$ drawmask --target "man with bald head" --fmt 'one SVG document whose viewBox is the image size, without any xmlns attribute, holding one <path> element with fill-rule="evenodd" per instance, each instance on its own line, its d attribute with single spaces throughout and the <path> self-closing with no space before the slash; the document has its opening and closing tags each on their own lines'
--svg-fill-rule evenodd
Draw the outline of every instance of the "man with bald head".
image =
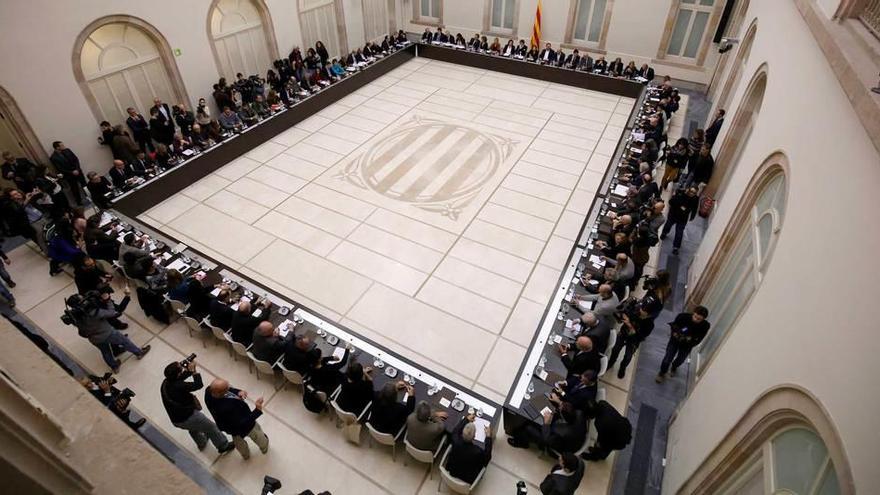
<svg viewBox="0 0 880 495">
<path fill-rule="evenodd" d="M 589 336 L 579 336 L 576 341 L 574 349 L 570 349 L 569 345 L 560 344 L 558 349 L 562 356 L 561 360 L 567 371 L 569 376 L 576 375 L 580 375 L 585 371 L 589 369 L 598 372 L 600 367 L 600 359 L 599 354 L 594 348 L 593 342 Z"/>
<path fill-rule="evenodd" d="M 127 164 L 121 160 L 113 160 L 113 166 L 108 173 L 115 188 L 121 188 L 127 185 L 130 179 L 136 176 L 135 175 L 128 164 Z"/>
<path fill-rule="evenodd" d="M 280 337 L 279 332 L 270 321 L 262 321 L 256 328 L 253 333 L 252 345 L 251 352 L 257 359 L 274 364 L 283 353 L 287 342 L 293 338 L 293 332 L 289 332 L 286 338 Z"/>
<path fill-rule="evenodd" d="M 269 440 L 256 421 L 262 414 L 263 404 L 263 397 L 258 398 L 255 402 L 255 406 L 252 411 L 246 401 L 247 395 L 245 391 L 231 387 L 227 381 L 222 379 L 215 379 L 205 391 L 205 405 L 212 415 L 217 426 L 220 430 L 231 435 L 235 446 L 244 459 L 250 459 L 250 449 L 244 437 L 250 438 L 259 448 L 263 454 L 267 453 L 269 446 Z"/>
<path fill-rule="evenodd" d="M 621 301 L 614 292 L 611 284 L 605 283 L 599 286 L 597 294 L 589 294 L 582 296 L 576 295 L 574 298 L 577 310 L 583 313 L 589 311 L 592 305 L 592 313 L 603 319 L 612 317 Z M 595 301 L 595 305 L 591 304 Z"/>
<path fill-rule="evenodd" d="M 240 343 L 246 347 L 250 346 L 253 340 L 255 330 L 260 323 L 269 320 L 270 312 L 270 303 L 267 301 L 261 305 L 259 315 L 253 316 L 255 311 L 252 303 L 246 300 L 242 300 L 232 318 L 231 327 L 231 336 L 234 341 Z"/>
<path fill-rule="evenodd" d="M 581 327 L 580 335 L 589 337 L 596 352 L 601 353 L 605 353 L 609 339 L 612 325 L 607 319 L 598 317 L 594 312 L 588 311 L 582 315 L 580 323 Z"/>
</svg>

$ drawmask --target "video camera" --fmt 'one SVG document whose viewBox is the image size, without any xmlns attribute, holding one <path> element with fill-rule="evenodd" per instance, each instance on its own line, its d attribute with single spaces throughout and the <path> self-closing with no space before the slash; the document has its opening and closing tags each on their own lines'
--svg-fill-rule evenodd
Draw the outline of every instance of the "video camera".
<svg viewBox="0 0 880 495">
<path fill-rule="evenodd" d="M 282 483 L 277 479 L 267 475 L 264 478 L 264 484 L 262 488 L 261 495 L 273 495 L 275 491 L 279 490 L 282 486 Z"/>
<path fill-rule="evenodd" d="M 100 294 L 96 291 L 88 291 L 85 295 L 75 294 L 65 299 L 65 308 L 60 318 L 65 325 L 71 325 L 76 326 L 82 323 L 85 318 L 96 310 L 99 304 L 100 298 Z"/>
</svg>

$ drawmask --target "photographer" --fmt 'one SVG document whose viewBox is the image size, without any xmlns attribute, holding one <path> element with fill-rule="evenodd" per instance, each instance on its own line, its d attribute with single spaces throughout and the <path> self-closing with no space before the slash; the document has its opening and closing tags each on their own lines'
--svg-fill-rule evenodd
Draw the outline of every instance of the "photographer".
<svg viewBox="0 0 880 495">
<path fill-rule="evenodd" d="M 116 359 L 114 349 L 121 346 L 125 350 L 130 352 L 141 359 L 149 352 L 150 346 L 139 347 L 126 336 L 114 328 L 110 321 L 117 318 L 122 314 L 118 309 L 128 303 L 129 288 L 125 288 L 126 297 L 121 305 L 116 305 L 109 297 L 109 292 L 100 293 L 96 291 L 91 291 L 82 296 L 77 294 L 67 299 L 64 303 L 68 306 L 62 319 L 65 323 L 75 325 L 80 336 L 88 339 L 90 343 L 99 349 L 106 364 L 117 374 L 121 363 Z"/>
<path fill-rule="evenodd" d="M 234 445 L 218 428 L 215 423 L 201 412 L 202 406 L 193 392 L 203 388 L 203 382 L 200 374 L 196 372 L 195 353 L 181 362 L 173 362 L 167 365 L 164 371 L 165 379 L 162 383 L 160 390 L 163 404 L 173 425 L 177 427 L 188 431 L 200 451 L 205 448 L 209 439 L 221 455 L 233 450 Z"/>
<path fill-rule="evenodd" d="M 620 380 L 624 378 L 626 369 L 641 342 L 645 340 L 654 329 L 654 325 L 653 318 L 645 307 L 638 304 L 634 304 L 625 312 L 621 315 L 622 325 L 618 337 L 610 353 L 608 365 L 608 370 L 613 367 L 620 353 L 621 349 L 625 348 L 624 355 L 619 368 L 617 376 Z"/>
<path fill-rule="evenodd" d="M 112 377 L 112 373 L 107 373 L 101 377 L 91 375 L 80 379 L 80 383 L 97 399 L 130 427 L 137 430 L 147 421 L 143 418 L 136 421 L 131 421 L 129 407 L 131 398 L 135 396 L 134 392 L 127 388 L 121 391 L 112 385 L 116 384 L 116 379 Z"/>
</svg>

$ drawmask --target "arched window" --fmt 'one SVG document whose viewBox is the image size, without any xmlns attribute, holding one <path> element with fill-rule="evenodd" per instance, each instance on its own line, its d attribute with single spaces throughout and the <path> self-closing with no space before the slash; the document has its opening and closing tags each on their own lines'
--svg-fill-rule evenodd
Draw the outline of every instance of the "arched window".
<svg viewBox="0 0 880 495">
<path fill-rule="evenodd" d="M 230 81 L 234 80 L 236 74 L 241 73 L 246 76 L 265 73 L 271 66 L 272 60 L 278 56 L 271 24 L 267 10 L 261 0 L 214 0 L 209 13 L 209 34 L 213 44 L 213 50 L 219 73 Z"/>
<path fill-rule="evenodd" d="M 706 191 L 708 195 L 719 196 L 723 192 L 727 179 L 738 163 L 752 133 L 762 106 L 767 83 L 766 65 L 762 65 L 752 80 L 743 97 L 718 151 L 716 155 L 715 169 Z"/>
<path fill-rule="evenodd" d="M 826 446 L 820 437 L 810 429 L 799 426 L 783 430 L 765 443 L 754 458 L 741 470 L 728 481 L 726 487 L 720 491 L 720 495 L 762 495 L 766 493 L 784 495 L 837 495 L 841 493 L 836 471 Z"/>
<path fill-rule="evenodd" d="M 95 21 L 81 33 L 74 50 L 74 72 L 91 104 L 98 120 L 106 120 L 114 124 L 123 123 L 127 117 L 126 108 L 133 107 L 144 113 L 152 104 L 154 97 L 173 103 L 187 101 L 185 93 L 167 44 L 155 29 L 139 19 L 123 16 L 114 16 Z"/>
<path fill-rule="evenodd" d="M 725 108 L 728 103 L 729 98 L 735 93 L 742 77 L 743 72 L 747 64 L 757 29 L 757 25 L 753 22 L 742 41 L 738 50 L 729 74 L 718 100 L 717 108 Z"/>
<path fill-rule="evenodd" d="M 737 215 L 732 219 L 724 238 L 713 255 L 712 275 L 708 287 L 699 301 L 710 310 L 712 328 L 698 350 L 697 376 L 702 374 L 709 361 L 737 321 L 762 281 L 782 227 L 785 212 L 786 194 L 786 178 L 784 168 L 785 156 L 777 152 L 765 162 L 737 209 Z"/>
</svg>

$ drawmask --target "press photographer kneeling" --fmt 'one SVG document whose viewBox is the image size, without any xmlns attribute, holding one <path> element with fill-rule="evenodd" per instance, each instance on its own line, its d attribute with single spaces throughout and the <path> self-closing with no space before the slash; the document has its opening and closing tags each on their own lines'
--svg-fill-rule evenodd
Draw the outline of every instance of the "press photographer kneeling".
<svg viewBox="0 0 880 495">
<path fill-rule="evenodd" d="M 196 372 L 195 353 L 180 362 L 173 362 L 167 365 L 164 371 L 165 379 L 161 386 L 161 395 L 164 406 L 173 425 L 187 431 L 196 443 L 200 451 L 205 448 L 209 439 L 220 454 L 226 454 L 234 448 L 234 444 L 218 428 L 215 423 L 201 412 L 202 406 L 198 399 L 192 392 L 203 388 L 203 382 L 200 374 Z"/>
<path fill-rule="evenodd" d="M 136 430 L 142 426 L 146 421 L 143 417 L 135 422 L 131 420 L 129 407 L 132 398 L 136 395 L 131 389 L 127 388 L 120 390 L 113 386 L 117 381 L 109 372 L 100 377 L 92 375 L 82 378 L 80 382 L 90 393 L 130 427 Z"/>
<path fill-rule="evenodd" d="M 108 285 L 97 290 L 90 291 L 83 295 L 75 294 L 65 300 L 66 307 L 61 319 L 65 324 L 75 326 L 80 336 L 88 339 L 90 343 L 99 349 L 106 364 L 112 369 L 114 373 L 118 373 L 121 363 L 115 357 L 125 351 L 131 352 L 139 359 L 143 358 L 150 350 L 150 346 L 146 345 L 141 348 L 132 342 L 127 336 L 116 329 L 114 324 L 121 315 L 130 300 L 128 287 L 124 288 L 125 298 L 117 305 L 110 297 L 112 290 Z"/>
</svg>

